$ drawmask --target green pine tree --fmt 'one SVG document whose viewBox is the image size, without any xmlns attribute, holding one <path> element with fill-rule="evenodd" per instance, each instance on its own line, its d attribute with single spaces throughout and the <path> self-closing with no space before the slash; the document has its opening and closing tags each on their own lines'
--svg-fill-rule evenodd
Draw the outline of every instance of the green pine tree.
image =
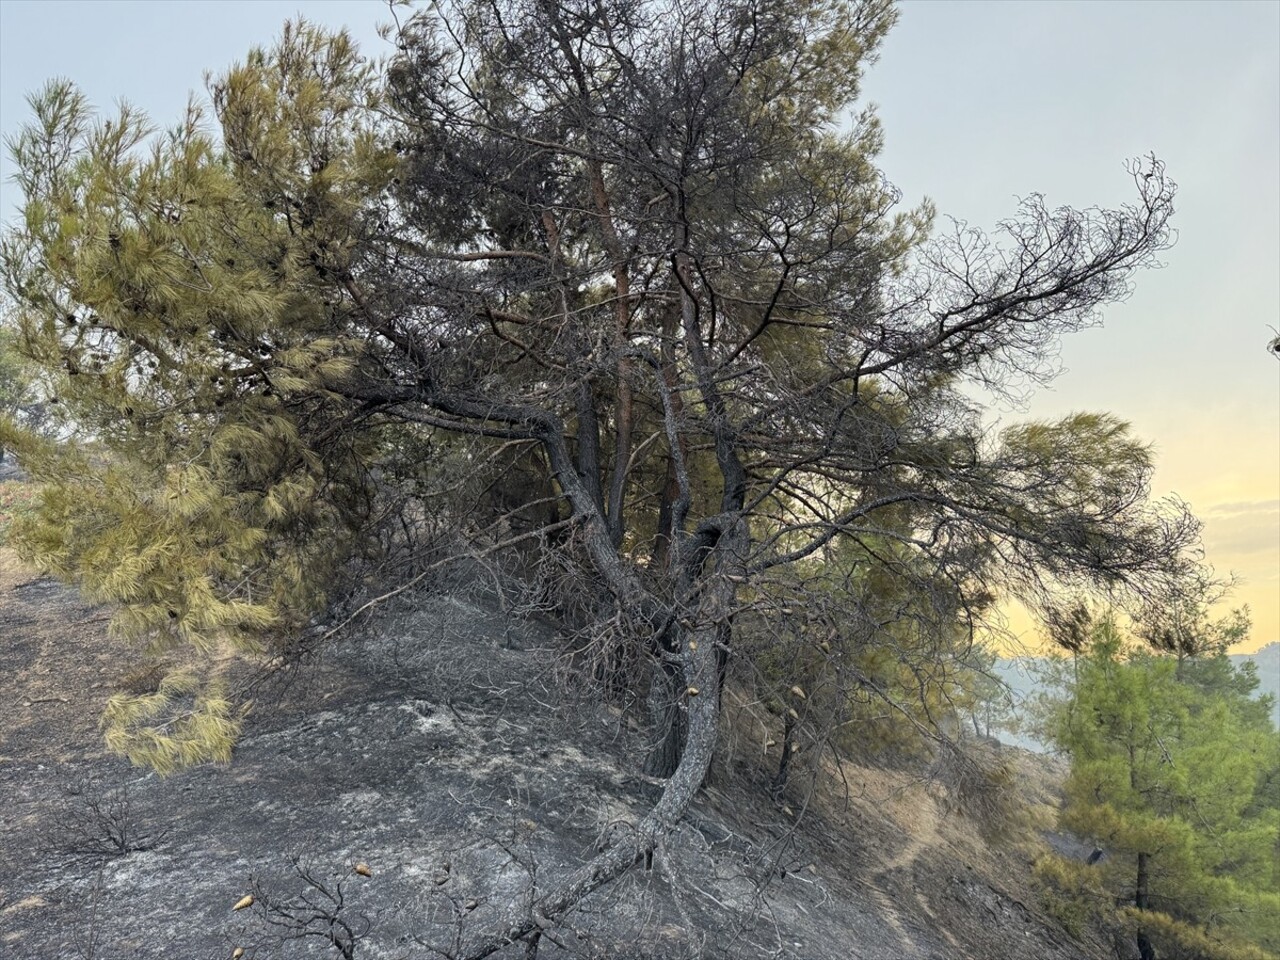
<svg viewBox="0 0 1280 960">
<path fill-rule="evenodd" d="M 0 257 L 24 354 L 48 373 L 51 402 L 77 427 L 79 444 L 58 443 L 0 419 L 0 445 L 12 447 L 44 487 L 40 513 L 13 534 L 20 552 L 43 569 L 79 583 L 92 600 L 119 602 L 112 630 L 138 642 L 143 656 L 167 663 L 172 672 L 151 695 L 113 697 L 103 722 L 111 747 L 161 770 L 229 755 L 240 719 L 218 674 L 227 650 L 265 651 L 288 640 L 321 602 L 340 563 L 361 547 L 370 516 L 377 430 L 343 386 L 364 363 L 363 337 L 355 335 L 337 272 L 351 246 L 356 211 L 366 209 L 390 180 L 394 154 L 372 144 L 366 87 L 369 75 L 345 34 L 327 35 L 305 26 L 290 28 L 274 53 L 257 52 L 212 85 L 223 132 L 236 131 L 239 153 L 224 150 L 194 105 L 178 127 L 159 134 L 128 105 L 111 119 L 98 119 L 77 89 L 58 80 L 30 99 L 36 117 L 11 144 L 26 201 L 21 225 L 6 237 Z"/>
<path fill-rule="evenodd" d="M 1280 815 L 1275 776 L 1280 739 L 1253 695 L 1257 679 L 1233 669 L 1221 649 L 1185 660 L 1127 644 L 1114 619 L 1106 617 L 1094 625 L 1087 648 L 1067 674 L 1066 696 L 1051 705 L 1045 726 L 1049 738 L 1072 760 L 1061 823 L 1068 829 L 1096 841 L 1106 855 L 1099 863 L 1086 867 L 1053 860 L 1040 865 L 1041 876 L 1060 894 L 1069 889 L 1077 905 L 1090 904 L 1093 913 L 1130 930 L 1141 957 L 1217 958 L 1273 956 L 1280 947 L 1280 893 L 1275 872 Z"/>
</svg>

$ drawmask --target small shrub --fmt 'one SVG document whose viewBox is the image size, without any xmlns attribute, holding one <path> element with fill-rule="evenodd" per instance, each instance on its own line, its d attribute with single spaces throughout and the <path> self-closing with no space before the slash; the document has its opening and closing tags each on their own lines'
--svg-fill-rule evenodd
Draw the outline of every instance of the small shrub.
<svg viewBox="0 0 1280 960">
<path fill-rule="evenodd" d="M 48 853 L 78 860 L 103 861 L 141 851 L 151 850 L 164 842 L 168 831 L 154 829 L 144 824 L 129 795 L 128 788 L 108 789 L 93 783 L 73 783 L 66 788 L 66 800 L 54 816 L 43 838 L 43 847 Z"/>
<path fill-rule="evenodd" d="M 293 896 L 278 896 L 270 887 L 255 879 L 253 884 L 251 905 L 279 945 L 292 941 L 321 941 L 329 945 L 344 960 L 355 960 L 356 947 L 368 933 L 372 923 L 368 917 L 353 910 L 347 889 L 347 881 L 333 878 L 326 879 L 296 859 L 292 863 L 296 880 L 302 881 L 301 891 Z"/>
</svg>

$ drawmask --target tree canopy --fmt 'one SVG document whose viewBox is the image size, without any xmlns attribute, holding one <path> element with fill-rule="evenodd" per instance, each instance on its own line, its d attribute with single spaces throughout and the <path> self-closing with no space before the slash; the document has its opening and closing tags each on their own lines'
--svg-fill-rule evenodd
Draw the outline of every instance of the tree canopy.
<svg viewBox="0 0 1280 960">
<path fill-rule="evenodd" d="M 31 99 L 35 117 L 10 144 L 27 204 L 0 249 L 0 270 L 17 310 L 20 351 L 41 369 L 85 444 L 51 443 L 7 421 L 0 436 L 46 484 L 41 512 L 16 538 L 29 558 L 119 606 L 114 628 L 181 662 L 154 694 L 113 698 L 106 724 L 112 746 L 161 769 L 229 754 L 240 716 L 236 693 L 217 681 L 224 647 L 279 653 L 362 563 L 406 547 L 420 528 L 448 531 L 437 543 L 485 554 L 538 544 L 610 689 L 647 699 L 654 737 L 649 770 L 669 779 L 662 800 L 636 831 L 539 903 L 546 917 L 631 865 L 680 817 L 715 753 L 722 685 L 735 669 L 769 686 L 774 711 L 831 728 L 873 697 L 907 710 L 896 689 L 925 691 L 911 721 L 936 736 L 928 689 L 946 700 L 949 675 L 920 666 L 961 660 L 995 597 L 1013 594 L 1036 603 L 1060 588 L 1106 591 L 1119 603 L 1170 590 L 1194 563 L 1198 525 L 1178 501 L 1150 501 L 1151 452 L 1113 415 L 1087 413 L 990 432 L 966 390 L 1004 390 L 1050 379 L 1058 338 L 1093 324 L 1168 244 L 1175 185 L 1153 158 L 1130 165 L 1136 200 L 1117 210 L 1056 209 L 1030 196 L 993 237 L 964 226 L 937 232 L 930 206 L 899 213 L 897 193 L 874 164 L 883 137 L 873 112 L 855 109 L 860 78 L 897 14 L 884 0 L 731 0 L 716 4 L 462 0 L 419 11 L 389 31 L 397 50 L 385 63 L 362 59 L 347 36 L 300 23 L 211 82 L 212 119 L 194 105 L 178 126 L 159 133 L 130 107 L 101 121 L 73 85 L 56 81 Z M 525 916 L 474 955 L 534 930 Z"/>
</svg>

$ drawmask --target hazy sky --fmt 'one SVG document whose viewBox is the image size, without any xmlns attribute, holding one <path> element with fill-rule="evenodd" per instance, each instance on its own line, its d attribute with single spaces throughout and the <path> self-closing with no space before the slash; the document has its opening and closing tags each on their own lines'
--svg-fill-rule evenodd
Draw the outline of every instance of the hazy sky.
<svg viewBox="0 0 1280 960">
<path fill-rule="evenodd" d="M 1129 420 L 1160 454 L 1154 492 L 1186 498 L 1205 522 L 1208 558 L 1220 572 L 1236 571 L 1245 581 L 1234 600 L 1251 604 L 1256 625 L 1250 649 L 1280 638 L 1280 364 L 1264 351 L 1273 327 L 1280 327 L 1280 2 L 976 2 L 916 0 L 902 4 L 902 17 L 865 82 L 865 98 L 878 104 L 888 143 L 880 164 L 910 204 L 929 196 L 943 213 L 985 228 L 1014 213 L 1018 197 L 1040 191 L 1051 205 L 1118 204 L 1133 197 L 1124 161 L 1154 151 L 1180 186 L 1175 225 L 1181 239 L 1165 257 L 1166 269 L 1139 274 L 1133 298 L 1107 311 L 1105 327 L 1075 335 L 1063 345 L 1064 375 L 1023 409 L 996 412 L 1004 421 L 1104 409 Z M 190 90 L 203 91 L 203 71 L 219 70 L 276 35 L 283 20 L 299 12 L 320 23 L 347 25 L 366 50 L 386 50 L 374 31 L 387 9 L 379 0 L 184 0 L 115 2 L 111 0 L 0 0 L 0 128 L 8 135 L 27 117 L 24 95 L 52 76 L 70 76 L 103 108 L 124 97 L 164 125 L 177 120 Z M 0 163 L 0 211 L 9 220 L 17 200 L 7 156 Z"/>
</svg>

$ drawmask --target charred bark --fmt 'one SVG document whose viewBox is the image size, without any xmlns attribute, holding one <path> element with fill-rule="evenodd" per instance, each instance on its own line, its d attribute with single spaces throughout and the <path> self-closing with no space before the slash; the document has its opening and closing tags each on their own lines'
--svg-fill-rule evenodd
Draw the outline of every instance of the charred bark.
<svg viewBox="0 0 1280 960">
<path fill-rule="evenodd" d="M 784 720 L 784 732 L 778 769 L 771 783 L 771 793 L 775 801 L 780 800 L 785 790 L 789 780 L 790 764 L 795 745 L 794 736 L 795 726 L 793 718 L 788 715 Z"/>
<path fill-rule="evenodd" d="M 652 738 L 643 771 L 648 775 L 663 778 L 671 777 L 678 767 L 687 732 L 683 709 L 683 693 L 682 674 L 679 667 L 662 658 L 653 667 L 647 700 L 648 720 Z"/>
<path fill-rule="evenodd" d="M 601 480 L 599 424 L 595 406 L 594 393 L 590 379 L 584 379 L 578 386 L 576 401 L 577 415 L 577 472 L 586 488 L 587 494 L 598 511 L 603 515 L 605 508 Z"/>
<path fill-rule="evenodd" d="M 669 447 L 666 460 L 666 474 L 660 498 L 656 531 L 651 558 L 651 569 L 660 573 L 665 572 L 670 561 L 677 524 L 678 506 L 687 493 L 688 478 L 683 466 L 687 461 L 687 442 L 680 428 L 683 412 L 683 402 L 678 386 L 678 376 L 675 347 L 679 329 L 679 316 L 677 310 L 668 310 L 664 313 L 659 366 L 664 408 L 670 408 L 666 421 Z M 687 513 L 688 505 L 686 501 L 683 507 Z"/>
</svg>

